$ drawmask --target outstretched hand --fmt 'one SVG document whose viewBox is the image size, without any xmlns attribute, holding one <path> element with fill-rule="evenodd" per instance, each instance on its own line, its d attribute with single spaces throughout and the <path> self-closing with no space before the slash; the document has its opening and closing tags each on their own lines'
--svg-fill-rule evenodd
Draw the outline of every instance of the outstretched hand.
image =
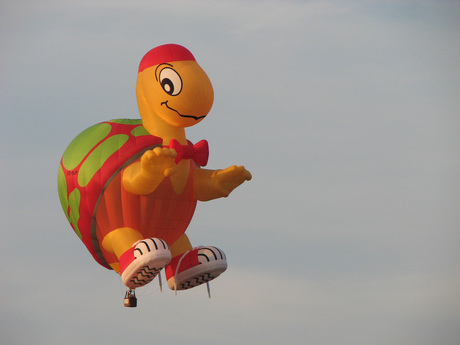
<svg viewBox="0 0 460 345">
<path fill-rule="evenodd" d="M 149 175 L 171 176 L 177 171 L 177 167 L 175 163 L 175 159 L 178 153 L 173 149 L 164 148 L 160 147 L 157 147 L 152 150 L 147 151 L 142 155 L 141 160 L 141 169 Z"/>
<path fill-rule="evenodd" d="M 223 197 L 227 197 L 233 190 L 244 182 L 251 180 L 252 176 L 250 172 L 246 170 L 244 166 L 238 166 L 234 165 L 225 169 L 219 170 L 214 171 L 211 176 L 213 186 L 215 190 L 219 195 Z"/>
<path fill-rule="evenodd" d="M 145 151 L 140 160 L 133 163 L 126 168 L 123 173 L 122 182 L 125 189 L 129 192 L 138 195 L 145 195 L 153 192 L 165 177 L 171 176 L 176 173 L 177 169 L 175 162 L 175 158 L 177 154 L 175 150 L 159 147 L 157 147 L 152 150 Z"/>
</svg>

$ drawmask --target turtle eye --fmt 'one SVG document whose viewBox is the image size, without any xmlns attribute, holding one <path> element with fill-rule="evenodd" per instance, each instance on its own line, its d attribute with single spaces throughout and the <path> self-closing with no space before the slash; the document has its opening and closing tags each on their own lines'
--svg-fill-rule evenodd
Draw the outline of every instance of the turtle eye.
<svg viewBox="0 0 460 345">
<path fill-rule="evenodd" d="M 159 81 L 164 91 L 168 94 L 174 96 L 178 95 L 181 91 L 182 87 L 182 81 L 179 75 L 176 71 L 171 68 L 165 68 L 160 72 L 159 77 Z"/>
</svg>

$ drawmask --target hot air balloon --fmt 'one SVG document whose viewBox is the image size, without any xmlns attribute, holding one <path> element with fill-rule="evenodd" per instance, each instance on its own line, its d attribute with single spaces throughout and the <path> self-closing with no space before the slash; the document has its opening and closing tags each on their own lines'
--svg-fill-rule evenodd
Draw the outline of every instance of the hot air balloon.
<svg viewBox="0 0 460 345">
<path fill-rule="evenodd" d="M 136 306 L 134 289 L 149 284 L 164 268 L 169 287 L 174 290 L 185 290 L 208 282 L 217 277 L 227 269 L 225 252 L 214 246 L 192 246 L 185 232 L 192 218 L 198 201 L 207 201 L 227 196 L 238 186 L 253 177 L 243 166 L 232 166 L 219 170 L 205 169 L 208 159 L 208 144 L 205 139 L 193 144 L 186 138 L 185 129 L 200 122 L 208 115 L 213 103 L 213 90 L 210 80 L 189 50 L 177 44 L 168 44 L 151 49 L 142 59 L 139 66 L 136 90 L 138 105 L 141 119 L 119 119 L 102 122 L 90 127 L 75 137 L 63 154 L 58 171 L 58 191 L 63 210 L 72 228 L 99 264 L 120 274 L 123 282 L 129 289 L 125 297 L 125 306 Z"/>
</svg>

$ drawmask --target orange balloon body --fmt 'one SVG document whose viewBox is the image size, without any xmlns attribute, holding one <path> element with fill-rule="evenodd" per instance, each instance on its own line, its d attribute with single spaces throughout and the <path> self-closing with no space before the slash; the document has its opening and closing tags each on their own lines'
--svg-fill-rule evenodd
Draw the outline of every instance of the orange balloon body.
<svg viewBox="0 0 460 345">
<path fill-rule="evenodd" d="M 185 191 L 180 195 L 175 194 L 169 179 L 164 179 L 152 194 L 138 195 L 128 192 L 122 185 L 122 174 L 117 174 L 107 187 L 101 199 L 96 212 L 96 234 L 100 244 L 104 238 L 111 230 L 127 227 L 138 230 L 145 238 L 152 237 L 161 238 L 171 246 L 186 230 L 193 216 L 197 202 L 193 192 L 192 176 L 196 166 L 194 162 L 190 160 L 190 173 Z M 106 261 L 110 264 L 119 262 L 116 255 L 108 252 L 101 246 L 102 253 Z"/>
</svg>

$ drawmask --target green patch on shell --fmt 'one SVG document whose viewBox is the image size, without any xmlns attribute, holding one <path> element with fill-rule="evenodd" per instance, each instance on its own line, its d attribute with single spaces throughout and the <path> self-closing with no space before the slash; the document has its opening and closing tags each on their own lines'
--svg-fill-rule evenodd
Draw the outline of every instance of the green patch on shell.
<svg viewBox="0 0 460 345">
<path fill-rule="evenodd" d="M 65 174 L 61 165 L 60 164 L 58 171 L 58 192 L 61 205 L 65 214 L 67 215 L 68 207 L 69 206 L 67 196 L 67 185 L 66 181 Z"/>
<path fill-rule="evenodd" d="M 80 203 L 81 197 L 79 189 L 75 189 L 70 193 L 69 198 L 69 203 L 70 209 L 69 218 L 68 216 L 69 221 L 73 226 L 75 230 L 76 233 L 81 240 L 82 236 L 79 229 L 78 225 L 78 221 L 80 216 L 79 213 Z"/>
<path fill-rule="evenodd" d="M 88 128 L 82 132 L 70 143 L 63 156 L 62 160 L 64 167 L 68 170 L 72 170 L 76 168 L 82 161 L 87 154 L 102 140 L 110 133 L 112 126 L 106 123 L 102 123 Z"/>
<path fill-rule="evenodd" d="M 131 134 L 135 137 L 149 135 L 151 134 L 142 126 L 137 126 L 139 127 L 135 127 L 131 132 Z"/>
<path fill-rule="evenodd" d="M 125 134 L 117 134 L 119 135 L 114 135 L 108 138 L 98 146 L 94 149 L 81 166 L 78 177 L 78 182 L 81 187 L 86 187 L 98 170 L 102 167 L 105 162 L 110 156 L 121 148 L 128 140 L 129 136 Z"/>
</svg>

